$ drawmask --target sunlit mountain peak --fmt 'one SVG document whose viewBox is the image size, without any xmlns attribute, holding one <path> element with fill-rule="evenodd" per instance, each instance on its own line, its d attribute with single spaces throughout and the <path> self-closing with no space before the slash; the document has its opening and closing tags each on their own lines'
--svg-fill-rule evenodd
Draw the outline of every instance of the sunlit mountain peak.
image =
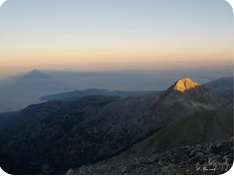
<svg viewBox="0 0 234 176">
<path fill-rule="evenodd" d="M 176 82 L 174 86 L 174 90 L 181 92 L 185 92 L 186 91 L 194 88 L 200 85 L 200 84 L 188 78 L 183 78 L 185 79 L 182 79 Z"/>
</svg>

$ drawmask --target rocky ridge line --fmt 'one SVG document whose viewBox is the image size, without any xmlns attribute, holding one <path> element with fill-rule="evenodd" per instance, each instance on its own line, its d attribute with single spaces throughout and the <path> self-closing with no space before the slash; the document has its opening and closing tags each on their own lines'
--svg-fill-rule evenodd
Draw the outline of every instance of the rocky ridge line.
<svg viewBox="0 0 234 176">
<path fill-rule="evenodd" d="M 194 146 L 186 146 L 161 153 L 156 153 L 152 155 L 121 161 L 115 162 L 111 162 L 105 161 L 87 166 L 83 166 L 77 169 L 69 169 L 66 174 L 71 175 L 75 174 L 78 175 L 90 175 L 94 174 L 97 175 L 101 174 L 116 175 L 122 175 L 126 174 L 133 175 L 159 175 L 164 174 L 171 175 L 178 174 L 182 175 L 193 174 L 199 175 L 200 174 L 206 175 L 207 174 L 222 174 L 228 171 L 232 167 L 233 161 L 233 137 L 228 141 L 222 142 L 218 141 L 204 145 L 198 144 Z"/>
</svg>

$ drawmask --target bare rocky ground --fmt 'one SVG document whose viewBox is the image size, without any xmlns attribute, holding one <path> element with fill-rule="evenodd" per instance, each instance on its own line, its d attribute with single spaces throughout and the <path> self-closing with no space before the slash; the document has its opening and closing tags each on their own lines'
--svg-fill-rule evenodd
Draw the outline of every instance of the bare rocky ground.
<svg viewBox="0 0 234 176">
<path fill-rule="evenodd" d="M 179 148 L 173 149 L 169 151 L 160 153 L 156 153 L 149 156 L 140 157 L 127 160 L 119 161 L 114 161 L 113 159 L 94 164 L 87 166 L 83 166 L 77 169 L 71 169 L 66 173 L 69 175 L 75 174 L 90 175 L 94 174 L 97 175 L 117 175 L 121 174 L 138 175 L 151 175 L 168 174 L 172 175 L 177 174 L 185 175 L 190 174 L 203 174 L 207 175 L 212 174 L 222 174 L 228 171 L 232 167 L 233 161 L 233 137 L 228 141 L 222 142 L 218 141 L 204 145 L 199 144 L 195 146 L 186 146 Z"/>
</svg>

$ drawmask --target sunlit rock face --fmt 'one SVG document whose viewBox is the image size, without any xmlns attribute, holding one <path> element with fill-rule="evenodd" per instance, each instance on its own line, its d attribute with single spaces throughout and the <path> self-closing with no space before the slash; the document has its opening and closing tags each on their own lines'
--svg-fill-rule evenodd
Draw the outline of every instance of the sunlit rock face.
<svg viewBox="0 0 234 176">
<path fill-rule="evenodd" d="M 183 78 L 185 79 L 182 79 L 176 82 L 174 86 L 174 90 L 181 92 L 184 92 L 194 88 L 198 86 L 200 86 L 200 84 L 196 82 L 191 80 L 192 79 L 187 78 Z"/>
</svg>

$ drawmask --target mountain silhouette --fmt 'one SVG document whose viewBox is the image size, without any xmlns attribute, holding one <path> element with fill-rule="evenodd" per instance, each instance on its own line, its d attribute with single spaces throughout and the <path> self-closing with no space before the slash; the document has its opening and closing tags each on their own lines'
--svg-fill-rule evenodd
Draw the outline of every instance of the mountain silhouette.
<svg viewBox="0 0 234 176">
<path fill-rule="evenodd" d="M 213 90 L 214 92 L 219 93 L 221 94 L 226 92 L 227 91 L 233 90 L 233 81 L 234 77 L 232 76 L 230 77 L 226 77 L 220 78 L 218 79 L 205 84 L 205 86 Z"/>
<path fill-rule="evenodd" d="M 226 77 L 220 78 L 216 80 L 210 82 L 204 85 L 207 87 L 224 98 L 230 102 L 233 103 L 233 81 L 234 77 L 232 76 L 230 77 Z"/>
<path fill-rule="evenodd" d="M 62 93 L 51 95 L 44 96 L 39 99 L 47 101 L 56 100 L 73 100 L 84 97 L 90 95 L 104 95 L 113 96 L 117 96 L 125 98 L 130 96 L 135 97 L 139 97 L 145 95 L 156 94 L 162 92 L 160 91 L 124 91 L 116 90 L 112 91 L 107 89 L 87 89 L 83 90 L 78 90 Z"/>
<path fill-rule="evenodd" d="M 47 79 L 51 77 L 47 74 L 39 70 L 35 69 L 26 74 L 21 77 L 23 79 Z"/>
</svg>

